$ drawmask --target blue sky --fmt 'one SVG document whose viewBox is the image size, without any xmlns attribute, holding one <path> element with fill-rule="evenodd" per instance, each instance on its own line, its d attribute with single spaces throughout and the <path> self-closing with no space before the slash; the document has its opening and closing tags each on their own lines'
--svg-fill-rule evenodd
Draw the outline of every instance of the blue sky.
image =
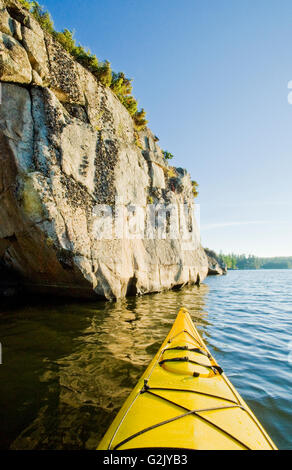
<svg viewBox="0 0 292 470">
<path fill-rule="evenodd" d="M 109 59 L 115 71 L 123 71 L 134 80 L 134 94 L 147 111 L 150 127 L 159 138 L 161 146 L 176 155 L 173 164 L 187 168 L 200 187 L 201 236 L 203 245 L 219 251 L 253 254 L 260 256 L 292 255 L 292 105 L 288 104 L 288 83 L 292 78 L 292 0 L 135 0 L 65 0 L 59 1 L 47 0 L 42 2 L 52 14 L 56 29 L 75 29 L 77 40 L 97 55 L 99 59 Z"/>
</svg>

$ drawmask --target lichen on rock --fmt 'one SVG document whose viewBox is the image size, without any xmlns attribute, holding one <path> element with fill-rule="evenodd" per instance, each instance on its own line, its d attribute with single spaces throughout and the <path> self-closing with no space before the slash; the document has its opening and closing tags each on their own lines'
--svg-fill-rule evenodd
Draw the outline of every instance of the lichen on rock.
<svg viewBox="0 0 292 470">
<path fill-rule="evenodd" d="M 19 42 L 11 36 L 0 31 L 0 79 L 7 82 L 12 82 L 24 84 L 29 84 L 32 79 L 32 71 L 28 56 L 25 50 Z"/>
</svg>

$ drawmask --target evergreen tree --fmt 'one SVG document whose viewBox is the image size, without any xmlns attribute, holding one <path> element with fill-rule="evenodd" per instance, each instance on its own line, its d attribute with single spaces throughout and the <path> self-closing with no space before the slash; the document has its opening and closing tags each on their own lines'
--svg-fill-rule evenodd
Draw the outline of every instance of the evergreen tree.
<svg viewBox="0 0 292 470">
<path fill-rule="evenodd" d="M 126 108 L 130 114 L 132 116 L 133 116 L 137 113 L 138 109 L 138 104 L 134 97 L 132 96 L 124 96 L 121 100 L 122 103 Z"/>
<path fill-rule="evenodd" d="M 192 188 L 193 196 L 196 198 L 198 195 L 199 194 L 198 191 L 199 186 L 197 182 L 196 181 L 192 181 Z"/>
<path fill-rule="evenodd" d="M 93 73 L 97 72 L 98 68 L 98 60 L 96 56 L 97 55 L 91 54 L 90 50 L 86 50 L 80 45 L 79 45 L 73 49 L 72 53 L 78 62 L 86 68 Z"/>
<path fill-rule="evenodd" d="M 163 151 L 164 158 L 165 160 L 169 160 L 173 158 L 174 158 L 173 153 L 172 155 L 169 151 L 165 150 L 166 151 Z"/>
<path fill-rule="evenodd" d="M 146 126 L 148 121 L 146 119 L 146 113 L 144 109 L 142 108 L 141 110 L 136 112 L 133 116 L 134 124 L 136 130 L 139 131 L 143 130 Z"/>
<path fill-rule="evenodd" d="M 30 10 L 31 6 L 31 2 L 26 0 L 18 0 L 19 2 L 25 9 Z"/>
<path fill-rule="evenodd" d="M 54 36 L 58 41 L 70 54 L 74 53 L 74 51 L 76 47 L 76 43 L 74 37 L 74 33 L 67 29 L 64 29 L 63 32 L 54 32 Z"/>
<path fill-rule="evenodd" d="M 111 66 L 110 62 L 106 60 L 106 61 L 97 67 L 99 68 L 95 71 L 95 75 L 101 83 L 107 87 L 110 87 L 112 80 L 112 73 Z"/>
<path fill-rule="evenodd" d="M 131 95 L 132 91 L 132 79 L 127 78 L 123 72 L 116 73 L 114 72 L 113 71 L 112 78 L 111 88 L 120 100 L 125 96 Z"/>
<path fill-rule="evenodd" d="M 48 11 L 43 8 L 37 1 L 32 1 L 30 10 L 32 14 L 39 23 L 42 28 L 46 31 L 50 33 L 54 33 L 54 25 L 50 15 Z"/>
</svg>

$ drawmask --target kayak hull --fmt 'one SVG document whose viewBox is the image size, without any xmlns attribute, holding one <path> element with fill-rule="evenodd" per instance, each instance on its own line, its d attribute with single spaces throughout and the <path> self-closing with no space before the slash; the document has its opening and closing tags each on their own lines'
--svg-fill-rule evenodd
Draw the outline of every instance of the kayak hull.
<svg viewBox="0 0 292 470">
<path fill-rule="evenodd" d="M 164 448 L 206 450 L 277 450 L 275 445 L 210 353 L 195 327 L 186 309 L 181 309 L 166 339 L 124 404 L 98 446 L 98 450 L 120 450 L 144 448 Z"/>
</svg>

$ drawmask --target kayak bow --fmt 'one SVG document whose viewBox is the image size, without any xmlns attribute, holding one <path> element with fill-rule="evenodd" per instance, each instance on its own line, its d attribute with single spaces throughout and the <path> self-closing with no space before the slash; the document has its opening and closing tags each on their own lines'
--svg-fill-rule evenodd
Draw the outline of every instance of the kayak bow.
<svg viewBox="0 0 292 470">
<path fill-rule="evenodd" d="M 187 310 L 181 309 L 165 341 L 119 412 L 98 446 L 98 450 L 119 450 L 143 448 L 173 448 L 211 450 L 277 450 L 275 445 L 210 353 L 195 327 Z"/>
</svg>

